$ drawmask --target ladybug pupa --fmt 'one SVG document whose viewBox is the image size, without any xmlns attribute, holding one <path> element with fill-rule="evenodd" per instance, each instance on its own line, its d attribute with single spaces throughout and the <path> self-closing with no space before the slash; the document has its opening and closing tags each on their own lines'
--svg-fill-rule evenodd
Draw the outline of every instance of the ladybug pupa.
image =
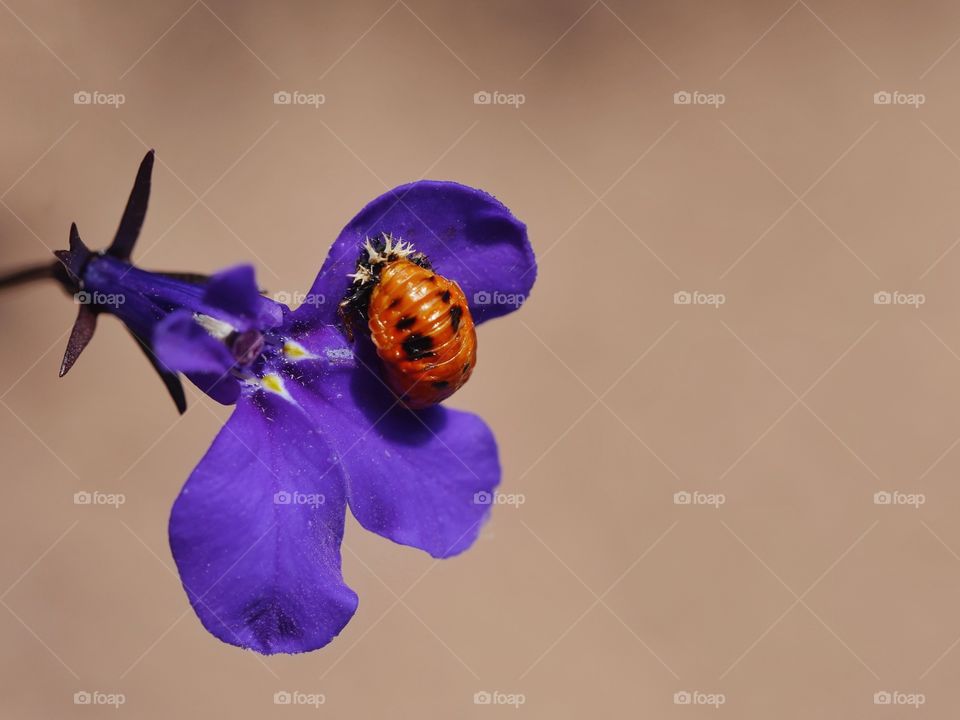
<svg viewBox="0 0 960 720">
<path fill-rule="evenodd" d="M 436 273 L 426 255 L 415 251 L 411 244 L 384 234 L 372 240 L 368 238 L 361 250 L 351 284 L 338 309 L 346 332 L 351 338 L 355 327 L 365 324 L 383 367 L 386 382 L 406 407 L 418 410 L 440 403 L 465 384 L 476 365 L 476 331 L 466 297 L 457 283 Z"/>
</svg>

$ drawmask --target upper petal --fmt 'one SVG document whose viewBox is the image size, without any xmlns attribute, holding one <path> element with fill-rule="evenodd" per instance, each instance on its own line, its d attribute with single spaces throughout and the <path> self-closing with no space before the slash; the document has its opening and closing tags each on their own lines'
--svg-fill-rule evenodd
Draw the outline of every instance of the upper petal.
<svg viewBox="0 0 960 720">
<path fill-rule="evenodd" d="M 324 302 L 304 305 L 296 311 L 298 319 L 313 323 L 336 323 L 336 307 L 344 295 L 350 281 L 346 276 L 355 271 L 360 248 L 366 238 L 386 233 L 413 244 L 415 249 L 426 254 L 438 273 L 456 281 L 466 294 L 474 320 L 478 323 L 514 311 L 528 296 L 536 276 L 536 264 L 525 226 L 497 199 L 483 191 L 456 183 L 439 181 L 420 181 L 398 187 L 373 200 L 344 228 L 333 245 L 311 289 L 311 297 L 323 297 Z"/>
<path fill-rule="evenodd" d="M 501 475 L 496 442 L 488 426 L 476 415 L 439 406 L 416 412 L 402 407 L 380 378 L 376 357 L 369 348 L 357 358 L 335 327 L 327 327 L 301 340 L 315 358 L 299 362 L 298 380 L 290 390 L 311 415 L 334 450 L 347 484 L 349 506 L 355 517 L 367 529 L 399 543 L 423 549 L 435 557 L 447 557 L 464 551 L 475 541 L 489 513 L 491 501 Z"/>
<path fill-rule="evenodd" d="M 282 312 L 279 304 L 261 295 L 255 280 L 255 273 L 252 266 L 244 264 L 222 270 L 210 277 L 205 288 L 203 302 L 213 308 L 227 313 L 235 318 L 235 327 L 241 331 L 255 326 L 259 329 L 273 328 L 282 321 Z"/>
<path fill-rule="evenodd" d="M 235 360 L 224 342 L 215 338 L 196 322 L 192 312 L 185 310 L 176 310 L 159 322 L 154 330 L 152 341 L 154 351 L 160 363 L 167 369 L 177 372 L 195 372 L 219 374 L 226 374 L 235 365 Z"/>
<path fill-rule="evenodd" d="M 186 374 L 193 383 L 212 398 L 223 404 L 233 404 L 240 395 L 240 383 L 230 374 L 235 360 L 223 342 L 213 337 L 195 321 L 193 314 L 186 310 L 176 310 L 160 321 L 154 330 L 152 341 L 153 352 L 159 362 L 165 369 Z"/>
<path fill-rule="evenodd" d="M 259 392 L 241 397 L 235 411 L 188 480 L 174 504 L 169 527 L 171 548 L 190 602 L 205 627 L 222 641 L 266 654 L 304 652 L 324 646 L 338 634 L 355 612 L 358 597 L 341 579 L 340 544 L 343 533 L 345 502 L 342 480 L 331 460 L 331 452 L 300 409 L 282 397 Z"/>
</svg>

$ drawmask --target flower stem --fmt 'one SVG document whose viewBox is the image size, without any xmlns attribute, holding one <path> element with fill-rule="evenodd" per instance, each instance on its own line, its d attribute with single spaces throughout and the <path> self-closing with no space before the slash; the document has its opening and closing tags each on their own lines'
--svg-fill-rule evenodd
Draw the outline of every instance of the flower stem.
<svg viewBox="0 0 960 720">
<path fill-rule="evenodd" d="M 0 290 L 41 279 L 60 279 L 58 272 L 60 264 L 57 260 L 52 262 L 29 266 L 4 274 L 0 274 Z"/>
</svg>

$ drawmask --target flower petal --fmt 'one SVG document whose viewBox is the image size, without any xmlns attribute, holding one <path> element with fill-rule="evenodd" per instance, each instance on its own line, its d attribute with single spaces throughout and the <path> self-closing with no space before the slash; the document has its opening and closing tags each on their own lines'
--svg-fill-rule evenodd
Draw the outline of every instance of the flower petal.
<svg viewBox="0 0 960 720">
<path fill-rule="evenodd" d="M 475 322 L 480 322 L 509 313 L 518 308 L 529 294 L 536 276 L 536 264 L 525 226 L 496 198 L 480 190 L 451 182 L 421 181 L 398 187 L 373 200 L 345 227 L 333 245 L 311 289 L 311 297 L 322 297 L 326 302 L 302 305 L 296 312 L 298 319 L 312 323 L 335 323 L 337 305 L 344 295 L 350 281 L 346 276 L 355 271 L 360 248 L 366 238 L 388 233 L 413 245 L 417 251 L 425 253 L 439 274 L 456 281 L 467 296 Z"/>
<path fill-rule="evenodd" d="M 266 654 L 306 652 L 326 645 L 341 631 L 357 609 L 357 596 L 341 579 L 340 545 L 344 526 L 345 503 L 342 482 L 327 446 L 300 409 L 281 396 L 258 391 L 240 398 L 237 408 L 183 488 L 173 507 L 169 530 L 172 551 L 191 604 L 206 629 L 224 642 Z"/>
<path fill-rule="evenodd" d="M 262 329 L 274 327 L 282 321 L 282 313 L 278 304 L 261 295 L 255 280 L 255 273 L 252 266 L 244 264 L 225 269 L 211 276 L 206 285 L 203 300 L 205 304 L 230 314 L 240 321 L 235 326 L 239 331 L 255 327 Z"/>
<path fill-rule="evenodd" d="M 217 373 L 185 372 L 185 374 L 190 381 L 203 392 L 215 401 L 224 405 L 231 405 L 237 402 L 241 392 L 241 384 L 234 376 Z"/>
<path fill-rule="evenodd" d="M 152 340 L 153 351 L 161 365 L 172 372 L 184 372 L 196 386 L 221 404 L 233 404 L 240 395 L 240 384 L 230 373 L 235 361 L 225 344 L 213 337 L 196 322 L 191 312 L 184 310 L 176 310 L 166 317 L 155 328 Z"/>
<path fill-rule="evenodd" d="M 416 412 L 404 409 L 379 377 L 378 361 L 368 342 L 361 358 L 344 362 L 353 354 L 338 330 L 329 326 L 300 340 L 317 359 L 300 361 L 301 371 L 291 393 L 310 413 L 339 459 L 340 468 L 346 479 L 349 505 L 354 515 L 365 528 L 401 544 L 417 547 L 440 559 L 466 550 L 476 539 L 490 509 L 490 502 L 501 475 L 495 438 L 486 424 L 473 414 L 439 406 Z"/>
<path fill-rule="evenodd" d="M 166 368 L 176 372 L 227 373 L 233 365 L 235 361 L 225 343 L 213 337 L 195 321 L 192 313 L 186 310 L 177 310 L 165 317 L 155 328 L 153 336 L 153 348 L 159 360 Z"/>
</svg>

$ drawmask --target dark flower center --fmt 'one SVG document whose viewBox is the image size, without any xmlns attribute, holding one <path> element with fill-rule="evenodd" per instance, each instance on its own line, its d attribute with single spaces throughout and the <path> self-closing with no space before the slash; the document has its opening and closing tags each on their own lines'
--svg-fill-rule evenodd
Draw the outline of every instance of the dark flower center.
<svg viewBox="0 0 960 720">
<path fill-rule="evenodd" d="M 229 340 L 230 349 L 233 356 L 239 365 L 248 365 L 258 358 L 263 350 L 265 343 L 264 335 L 257 329 L 252 329 L 238 333 Z"/>
</svg>

